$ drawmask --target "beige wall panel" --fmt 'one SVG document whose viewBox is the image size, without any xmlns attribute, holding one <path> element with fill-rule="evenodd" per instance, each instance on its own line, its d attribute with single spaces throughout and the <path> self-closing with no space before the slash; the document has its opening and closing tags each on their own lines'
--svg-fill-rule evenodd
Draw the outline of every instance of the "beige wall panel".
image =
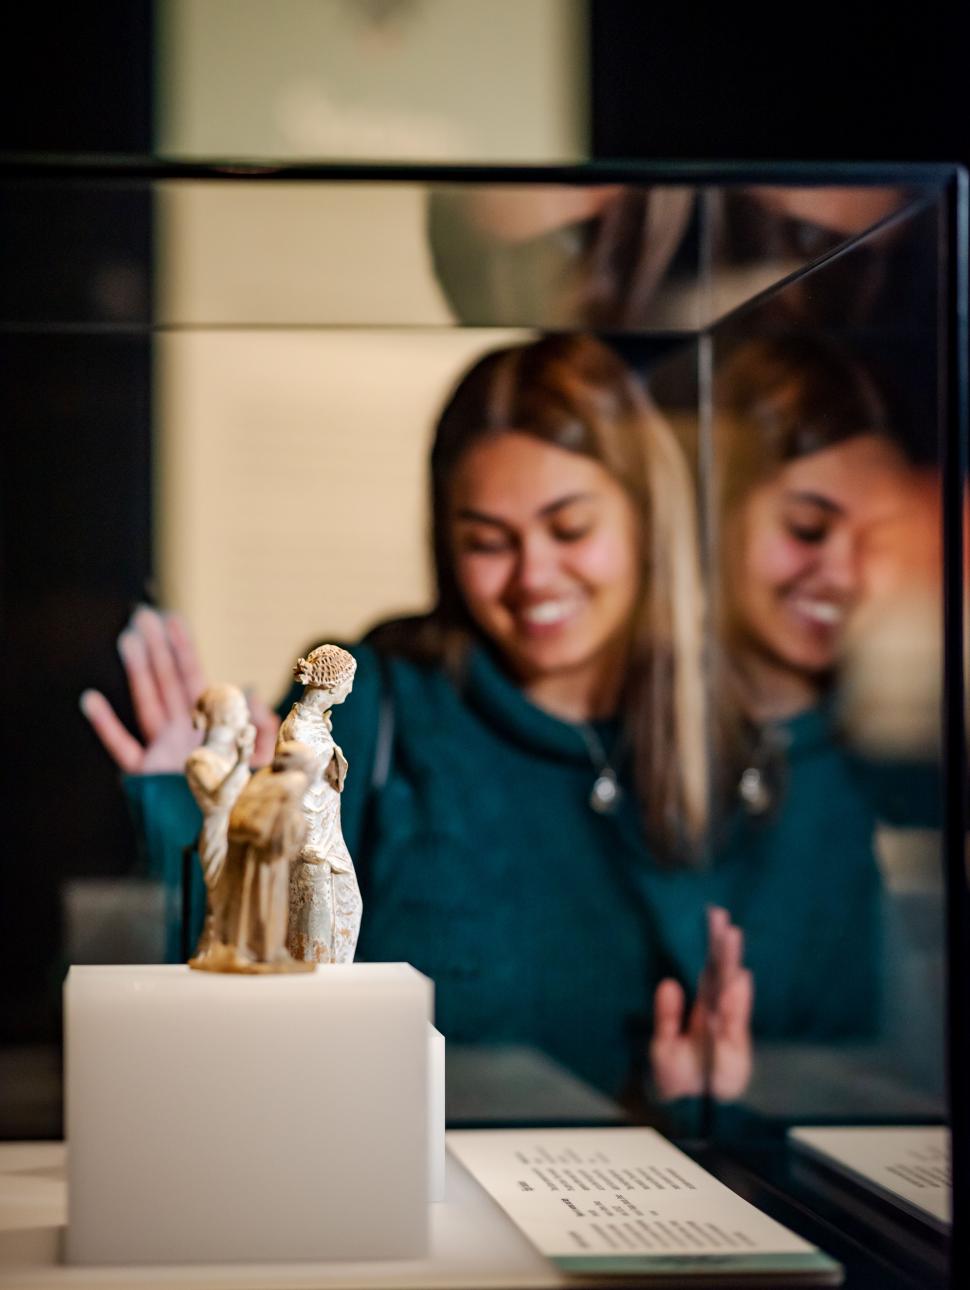
<svg viewBox="0 0 970 1290">
<path fill-rule="evenodd" d="M 298 650 L 326 638 L 350 641 L 381 616 L 427 608 L 431 592 L 427 556 L 426 478 L 428 447 L 438 410 L 457 377 L 477 355 L 514 337 L 512 333 L 473 331 L 404 332 L 363 331 L 183 331 L 160 335 L 155 346 L 156 434 L 156 551 L 163 604 L 183 611 L 194 626 L 210 677 L 256 686 L 267 698 L 279 695 Z"/>
<path fill-rule="evenodd" d="M 166 183 L 155 191 L 156 258 L 155 297 L 157 321 L 162 325 L 305 325 L 337 322 L 353 325 L 393 324 L 434 325 L 449 322 L 452 315 L 434 278 L 425 230 L 425 190 L 413 185 L 259 183 L 243 182 Z"/>
<path fill-rule="evenodd" d="M 331 158 L 486 161 L 579 159 L 587 152 L 588 83 L 585 0 L 331 0 L 161 0 L 157 6 L 157 147 L 161 153 L 189 157 Z"/>
</svg>

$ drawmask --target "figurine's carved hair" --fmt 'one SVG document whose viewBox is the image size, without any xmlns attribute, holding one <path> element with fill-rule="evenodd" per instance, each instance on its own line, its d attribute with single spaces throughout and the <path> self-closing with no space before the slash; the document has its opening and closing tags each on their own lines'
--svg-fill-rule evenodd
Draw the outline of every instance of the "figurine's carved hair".
<svg viewBox="0 0 970 1290">
<path fill-rule="evenodd" d="M 324 644 L 315 648 L 304 658 L 299 658 L 294 668 L 294 676 L 300 683 L 331 691 L 345 682 L 353 679 L 356 671 L 356 661 L 350 653 L 333 644 Z"/>
<path fill-rule="evenodd" d="M 194 705 L 192 718 L 194 726 L 198 729 L 205 729 L 213 725 L 244 726 L 249 720 L 248 706 L 243 692 L 235 686 L 228 684 L 217 684 L 207 688 L 199 697 Z"/>
</svg>

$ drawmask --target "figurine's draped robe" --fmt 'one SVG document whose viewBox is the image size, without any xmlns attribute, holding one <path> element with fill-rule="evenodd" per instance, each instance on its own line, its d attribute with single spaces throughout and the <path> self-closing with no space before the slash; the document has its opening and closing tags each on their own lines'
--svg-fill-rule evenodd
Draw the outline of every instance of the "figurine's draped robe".
<svg viewBox="0 0 970 1290">
<path fill-rule="evenodd" d="M 309 777 L 301 770 L 276 770 L 266 767 L 254 775 L 231 812 L 228 833 L 228 851 L 220 886 L 222 897 L 214 914 L 214 940 L 217 946 L 229 947 L 239 961 L 276 964 L 286 960 L 289 873 L 291 860 L 306 838 L 306 824 L 301 805 Z"/>
<path fill-rule="evenodd" d="M 354 867 L 342 834 L 340 819 L 340 798 L 348 762 L 333 740 L 329 710 L 324 712 L 296 702 L 279 730 L 278 741 L 295 740 L 308 745 L 319 758 L 320 773 L 309 784 L 302 803 L 308 827 L 306 841 L 291 868 L 289 928 L 287 946 L 294 958 L 324 963 L 352 963 L 360 927 L 362 904 Z"/>
<path fill-rule="evenodd" d="M 240 760 L 236 749 L 223 751 L 203 744 L 188 757 L 185 769 L 189 787 L 203 815 L 203 821 L 198 844 L 199 855 L 207 891 L 207 906 L 205 923 L 196 953 L 197 957 L 205 953 L 211 941 L 213 920 L 218 917 L 217 908 L 224 893 L 221 882 L 227 852 L 229 818 L 233 807 L 249 780 L 251 772 L 245 760 Z"/>
</svg>

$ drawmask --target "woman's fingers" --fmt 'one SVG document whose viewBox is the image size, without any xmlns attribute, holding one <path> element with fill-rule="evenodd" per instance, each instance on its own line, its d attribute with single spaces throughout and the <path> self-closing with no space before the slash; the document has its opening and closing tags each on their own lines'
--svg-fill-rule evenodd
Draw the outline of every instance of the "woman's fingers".
<svg viewBox="0 0 970 1290">
<path fill-rule="evenodd" d="M 682 1032 L 685 1006 L 685 995 L 682 986 L 674 978 L 666 978 L 657 985 L 654 997 L 653 1024 L 653 1042 L 664 1041 L 679 1038 Z"/>
<path fill-rule="evenodd" d="M 727 1043 L 737 1048 L 747 1047 L 751 1041 L 750 1026 L 753 1007 L 754 989 L 753 975 L 748 969 L 740 969 L 723 995 L 720 1012 L 720 1037 Z"/>
<path fill-rule="evenodd" d="M 719 949 L 718 970 L 720 987 L 722 991 L 728 987 L 741 969 L 743 957 L 744 939 L 742 930 L 738 926 L 731 925 L 724 931 Z"/>
<path fill-rule="evenodd" d="M 722 1101 L 735 1101 L 744 1095 L 750 1083 L 753 1069 L 753 1047 L 750 1027 L 754 987 L 752 974 L 747 969 L 740 969 L 724 992 L 718 1019 L 718 1032 L 713 1049 L 713 1062 L 710 1077 L 710 1091 L 715 1098 Z"/>
<path fill-rule="evenodd" d="M 145 606 L 139 608 L 117 642 L 126 673 L 136 718 L 145 748 L 126 730 L 102 694 L 86 690 L 80 705 L 110 755 L 125 772 L 146 774 L 181 770 L 187 755 L 199 742 L 199 733 L 192 728 L 192 703 L 204 681 L 198 659 L 185 624 L 179 619 L 170 627 L 158 612 Z"/>
<path fill-rule="evenodd" d="M 127 677 L 135 715 L 138 726 L 146 743 L 151 743 L 159 734 L 166 722 L 166 717 L 145 642 L 139 633 L 129 626 L 118 638 L 118 648 Z"/>
<path fill-rule="evenodd" d="M 80 707 L 106 750 L 123 772 L 131 774 L 139 773 L 144 757 L 144 749 L 126 729 L 103 694 L 98 691 L 88 689 L 80 697 Z"/>
<path fill-rule="evenodd" d="M 706 969 L 709 979 L 710 996 L 706 1001 L 712 1009 L 717 1010 L 721 996 L 741 968 L 743 959 L 744 939 L 742 930 L 732 923 L 729 911 L 720 907 L 708 907 L 708 960 Z"/>
<path fill-rule="evenodd" d="M 658 985 L 654 995 L 654 1025 L 649 1050 L 652 1077 L 657 1093 L 661 1100 L 697 1095 L 703 1089 L 703 1067 L 700 1049 L 691 1036 L 684 1034 L 685 993 L 678 981 L 667 977 Z"/>
<path fill-rule="evenodd" d="M 197 730 L 186 715 L 168 722 L 157 739 L 146 748 L 142 768 L 144 774 L 183 772 L 187 756 L 201 743 L 201 731 Z"/>
<path fill-rule="evenodd" d="M 190 700 L 176 661 L 176 653 L 161 616 L 157 611 L 143 606 L 137 610 L 132 619 L 132 629 L 139 635 L 145 646 L 149 663 L 154 676 L 160 702 L 168 719 L 177 719 L 190 712 L 195 699 Z"/>
<path fill-rule="evenodd" d="M 730 924 L 729 914 L 724 908 L 716 906 L 707 906 L 705 913 L 707 936 L 706 956 L 697 985 L 697 1001 L 692 1011 L 691 1026 L 702 1024 L 697 1010 L 709 1013 L 715 1011 L 721 986 L 721 971 L 722 943 L 725 930 Z"/>
<path fill-rule="evenodd" d="M 176 665 L 186 697 L 190 705 L 194 704 L 206 687 L 206 677 L 194 642 L 185 619 L 179 614 L 173 612 L 165 615 L 164 624 L 174 655 Z"/>
<path fill-rule="evenodd" d="M 711 905 L 706 909 L 708 938 L 709 944 L 713 946 L 717 944 L 724 932 L 730 925 L 731 920 L 728 910 L 723 907 Z"/>
</svg>

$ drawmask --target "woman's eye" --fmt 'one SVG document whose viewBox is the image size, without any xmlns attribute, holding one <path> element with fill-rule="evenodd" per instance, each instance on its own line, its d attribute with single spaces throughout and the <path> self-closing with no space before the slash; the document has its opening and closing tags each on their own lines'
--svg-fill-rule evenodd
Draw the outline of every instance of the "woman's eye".
<svg viewBox="0 0 970 1290">
<path fill-rule="evenodd" d="M 812 545 L 819 544 L 824 540 L 828 532 L 827 526 L 815 524 L 800 524 L 789 521 L 788 530 L 792 537 L 801 542 Z"/>
<path fill-rule="evenodd" d="M 507 539 L 500 537 L 487 537 L 467 536 L 461 541 L 462 548 L 466 553 L 477 554 L 498 554 L 506 552 L 510 549 L 510 544 Z"/>
<path fill-rule="evenodd" d="M 554 529 L 553 534 L 557 541 L 567 543 L 579 541 L 588 535 L 592 528 L 592 524 L 586 524 L 574 526 L 560 526 Z"/>
</svg>

